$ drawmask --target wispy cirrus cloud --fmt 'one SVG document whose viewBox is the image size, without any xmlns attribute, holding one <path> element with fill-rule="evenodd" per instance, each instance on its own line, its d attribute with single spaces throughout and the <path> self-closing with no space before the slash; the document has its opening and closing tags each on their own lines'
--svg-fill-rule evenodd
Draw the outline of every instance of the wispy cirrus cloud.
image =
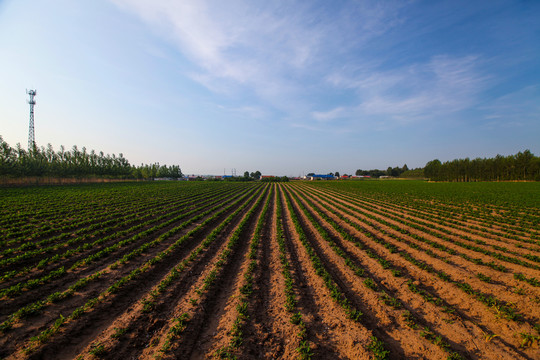
<svg viewBox="0 0 540 360">
<path fill-rule="evenodd" d="M 335 108 L 328 111 L 316 111 L 312 112 L 313 119 L 323 122 L 330 121 L 335 119 L 344 117 L 349 115 L 350 111 L 349 109 L 340 106 Z"/>
<path fill-rule="evenodd" d="M 480 107 L 480 110 L 485 114 L 483 117 L 484 122 L 483 126 L 490 129 L 503 128 L 511 128 L 528 126 L 532 129 L 537 128 L 540 121 L 540 103 L 536 100 L 540 98 L 540 85 L 534 85 L 525 87 L 499 97 Z"/>
<path fill-rule="evenodd" d="M 310 88 L 321 82 L 335 64 L 336 56 L 344 55 L 344 59 L 351 50 L 374 37 L 378 36 L 399 21 L 395 13 L 400 6 L 382 5 L 378 2 L 349 3 L 341 7 L 286 1 L 271 2 L 231 1 L 226 2 L 211 0 L 183 1 L 111 0 L 123 10 L 136 14 L 160 34 L 167 37 L 194 65 L 194 70 L 187 75 L 213 92 L 232 94 L 247 90 L 258 95 L 260 99 L 268 105 L 287 111 L 294 111 L 300 102 L 308 103 Z"/>
<path fill-rule="evenodd" d="M 242 108 L 265 107 L 278 109 L 291 124 L 303 124 L 306 128 L 335 126 L 335 120 L 348 119 L 336 126 L 354 128 L 367 121 L 374 125 L 373 117 L 388 126 L 409 124 L 462 110 L 474 104 L 489 78 L 481 72 L 479 64 L 483 58 L 479 55 L 434 55 L 395 65 L 385 65 L 368 55 L 376 47 L 375 40 L 394 42 L 394 38 L 385 36 L 408 19 L 399 12 L 404 3 L 350 2 L 335 8 L 290 1 L 263 3 L 240 0 L 222 2 L 213 0 L 183 1 L 111 0 L 120 7 L 137 15 L 163 36 L 167 36 L 193 65 L 192 69 L 185 75 L 215 93 L 238 99 L 249 98 Z M 348 102 L 337 98 L 331 103 L 325 101 L 324 93 L 330 94 L 335 92 L 348 92 Z"/>
<path fill-rule="evenodd" d="M 225 112 L 237 115 L 244 118 L 255 119 L 262 119 L 268 117 L 268 112 L 263 108 L 256 106 L 229 107 L 218 105 L 218 108 Z"/>
<path fill-rule="evenodd" d="M 257 6 L 250 2 L 238 1 L 183 1 L 179 2 L 169 1 L 114 0 L 121 8 L 136 14 L 176 44 L 181 52 L 196 65 L 196 71 L 193 75 L 194 79 L 212 87 L 211 81 L 229 81 L 250 86 L 261 85 L 269 80 L 283 81 L 284 73 L 306 67 L 314 59 L 324 31 L 318 27 L 306 26 L 306 19 L 298 15 L 299 8 L 289 9 L 286 4 Z"/>
<path fill-rule="evenodd" d="M 328 76 L 327 81 L 334 86 L 340 88 L 347 88 L 355 91 L 358 103 L 347 108 L 339 107 L 324 113 L 328 116 L 339 114 L 350 117 L 367 118 L 371 116 L 385 116 L 389 119 L 404 123 L 430 118 L 435 118 L 440 115 L 456 112 L 468 108 L 477 102 L 479 94 L 484 90 L 490 79 L 487 75 L 483 74 L 480 68 L 481 59 L 477 56 L 454 57 L 448 56 L 434 56 L 427 63 L 410 65 L 385 71 L 364 69 L 353 74 L 347 73 L 334 73 Z M 318 120 L 320 113 L 313 113 L 314 118 Z"/>
</svg>

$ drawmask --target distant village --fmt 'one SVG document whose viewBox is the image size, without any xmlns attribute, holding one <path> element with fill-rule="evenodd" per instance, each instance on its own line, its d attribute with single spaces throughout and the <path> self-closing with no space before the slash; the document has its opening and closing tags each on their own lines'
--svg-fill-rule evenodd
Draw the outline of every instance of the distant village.
<svg viewBox="0 0 540 360">
<path fill-rule="evenodd" d="M 302 180 L 314 181 L 321 180 L 336 180 L 355 179 L 372 178 L 368 175 L 363 176 L 351 175 L 343 174 L 345 175 L 325 174 L 310 174 L 300 177 L 287 177 L 287 179 L 291 181 Z M 153 180 L 168 180 L 191 181 L 201 181 L 208 180 L 212 181 L 227 180 L 240 180 L 245 178 L 240 176 L 226 175 L 187 175 L 181 178 L 176 179 L 170 178 L 156 178 Z M 261 181 L 279 178 L 284 178 L 279 176 L 273 175 L 262 175 L 257 179 L 252 179 L 250 180 Z M 381 176 L 382 179 L 388 176 Z"/>
</svg>

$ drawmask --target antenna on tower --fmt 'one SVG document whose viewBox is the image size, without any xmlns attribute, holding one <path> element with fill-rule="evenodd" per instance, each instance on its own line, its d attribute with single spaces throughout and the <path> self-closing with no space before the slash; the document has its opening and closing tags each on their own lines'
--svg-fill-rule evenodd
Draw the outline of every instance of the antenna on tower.
<svg viewBox="0 0 540 360">
<path fill-rule="evenodd" d="M 26 92 L 29 96 L 31 98 L 27 101 L 30 105 L 30 112 L 29 129 L 28 146 L 28 150 L 31 151 L 35 148 L 34 122 L 34 106 L 37 102 L 33 99 L 37 94 L 37 90 L 26 90 Z"/>
</svg>

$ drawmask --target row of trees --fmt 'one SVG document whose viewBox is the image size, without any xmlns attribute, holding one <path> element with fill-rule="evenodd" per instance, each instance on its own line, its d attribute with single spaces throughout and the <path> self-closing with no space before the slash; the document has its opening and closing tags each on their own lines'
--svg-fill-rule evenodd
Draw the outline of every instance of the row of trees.
<svg viewBox="0 0 540 360">
<path fill-rule="evenodd" d="M 356 176 L 369 176 L 373 178 L 378 178 L 382 176 L 387 176 L 398 177 L 405 172 L 409 170 L 406 164 L 402 166 L 404 167 L 388 167 L 386 171 L 377 169 L 368 170 L 364 170 L 360 169 L 356 170 Z"/>
<path fill-rule="evenodd" d="M 144 179 L 157 178 L 179 178 L 183 176 L 179 166 L 168 166 L 157 163 L 149 165 L 132 166 L 126 158 L 120 153 L 117 157 L 115 154 L 109 155 L 102 152 L 97 153 L 92 149 L 89 153 L 85 147 L 81 149 L 74 145 L 70 151 L 61 146 L 59 151 L 55 151 L 50 143 L 45 147 L 35 147 L 27 151 L 18 144 L 14 149 L 0 137 L 0 176 L 21 177 L 38 177 L 42 176 L 57 177 L 90 177 L 126 179 L 131 178 Z"/>
<path fill-rule="evenodd" d="M 245 171 L 242 177 L 238 176 L 224 176 L 223 178 L 219 178 L 213 179 L 217 181 L 225 180 L 223 181 L 236 182 L 245 182 L 249 181 L 260 180 L 261 176 L 262 176 L 261 172 L 257 170 L 258 171 L 254 172 Z"/>
<path fill-rule="evenodd" d="M 431 180 L 436 181 L 521 181 L 525 180 L 532 181 L 540 181 L 540 157 L 536 157 L 528 149 L 515 155 L 504 156 L 498 155 L 494 158 L 478 158 L 471 160 L 469 158 L 452 160 L 442 163 L 438 158 L 427 163 L 424 169 L 424 175 Z"/>
<path fill-rule="evenodd" d="M 273 176 L 271 177 L 267 177 L 262 179 L 261 181 L 264 182 L 289 182 L 289 178 L 286 176 L 279 177 L 277 176 Z"/>
<path fill-rule="evenodd" d="M 143 164 L 139 166 L 133 166 L 131 174 L 132 178 L 141 179 L 168 178 L 177 179 L 184 177 L 178 165 L 173 165 L 169 166 L 165 165 L 161 165 L 158 163 L 149 165 Z"/>
<path fill-rule="evenodd" d="M 243 178 L 246 180 L 260 180 L 261 176 L 262 176 L 261 172 L 257 170 L 257 171 L 249 173 L 250 172 L 246 171 L 245 170 Z"/>
</svg>

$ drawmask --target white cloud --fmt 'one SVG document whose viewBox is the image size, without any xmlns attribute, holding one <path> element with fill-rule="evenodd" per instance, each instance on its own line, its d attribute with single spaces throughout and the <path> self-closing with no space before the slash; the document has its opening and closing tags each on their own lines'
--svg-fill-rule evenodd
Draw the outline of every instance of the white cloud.
<svg viewBox="0 0 540 360">
<path fill-rule="evenodd" d="M 319 39 L 318 29 L 303 28 L 302 19 L 297 17 L 294 11 L 287 14 L 283 6 L 277 5 L 261 10 L 250 2 L 236 1 L 168 1 L 114 0 L 121 8 L 135 13 L 157 30 L 175 42 L 183 53 L 199 66 L 204 75 L 212 77 L 217 80 L 224 79 L 231 80 L 243 84 L 259 84 L 267 77 L 279 75 L 284 69 L 304 67 L 312 59 Z"/>
<path fill-rule="evenodd" d="M 487 76 L 483 75 L 478 65 L 482 61 L 476 56 L 453 57 L 447 56 L 434 56 L 426 64 L 414 64 L 385 71 L 378 71 L 374 69 L 364 69 L 353 75 L 346 73 L 333 73 L 325 79 L 335 87 L 352 89 L 356 91 L 358 104 L 347 109 L 340 108 L 340 113 L 355 116 L 368 117 L 374 115 L 383 115 L 399 123 L 408 123 L 423 119 L 434 118 L 442 114 L 448 114 L 465 109 L 477 103 L 479 93 L 484 90 L 489 80 Z"/>
<path fill-rule="evenodd" d="M 322 122 L 329 121 L 346 116 L 347 116 L 347 109 L 343 107 L 338 107 L 331 110 L 324 112 L 320 112 L 316 111 L 312 113 L 312 115 L 314 119 Z"/>
<path fill-rule="evenodd" d="M 136 14 L 162 35 L 168 37 L 195 66 L 185 75 L 213 92 L 240 99 L 258 97 L 261 102 L 256 105 L 279 109 L 291 124 L 303 124 L 311 129 L 310 121 L 318 123 L 314 127 L 327 126 L 354 127 L 360 122 L 367 121 L 374 126 L 411 123 L 466 109 L 475 103 L 479 92 L 485 87 L 486 81 L 479 68 L 480 56 L 432 56 L 428 61 L 388 68 L 362 54 L 370 49 L 371 41 L 382 36 L 405 20 L 400 15 L 401 3 L 394 4 L 375 2 L 348 3 L 340 8 L 325 8 L 318 5 L 286 1 L 270 2 L 200 0 L 190 1 L 155 0 L 112 0 L 122 8 Z M 313 94 L 325 92 L 346 91 L 356 97 L 356 103 L 350 101 L 346 104 L 337 99 L 331 103 L 319 104 L 312 100 Z M 246 101 L 243 107 L 248 109 L 254 105 Z M 328 105 L 330 110 L 321 110 L 321 105 Z M 344 122 L 335 122 L 340 119 L 349 119 Z"/>
<path fill-rule="evenodd" d="M 288 112 L 305 100 L 306 86 L 320 83 L 330 68 L 327 62 L 385 31 L 396 22 L 396 7 L 375 2 L 350 3 L 341 7 L 321 9 L 320 4 L 313 6 L 309 3 L 285 1 L 259 2 L 240 0 L 223 1 L 213 0 L 178 1 L 168 0 L 111 0 L 124 10 L 136 14 L 160 34 L 176 44 L 179 50 L 195 64 L 195 71 L 187 75 L 212 91 L 230 95 L 243 89 L 253 92 L 269 105 Z"/>
<path fill-rule="evenodd" d="M 307 130 L 313 132 L 325 132 L 326 130 L 326 129 L 308 124 L 304 123 L 297 123 L 293 122 L 290 127 L 295 128 Z"/>
<path fill-rule="evenodd" d="M 217 107 L 226 112 L 232 113 L 237 115 L 243 117 L 251 119 L 260 119 L 264 118 L 269 115 L 263 108 L 255 106 L 228 107 L 220 105 Z"/>
<path fill-rule="evenodd" d="M 538 124 L 540 124 L 540 86 L 536 85 L 534 86 L 529 86 L 501 96 L 487 103 L 479 109 L 485 113 L 482 119 L 486 120 L 485 126 L 489 128 L 508 128 L 529 126 L 532 131 L 538 131 Z"/>
</svg>

